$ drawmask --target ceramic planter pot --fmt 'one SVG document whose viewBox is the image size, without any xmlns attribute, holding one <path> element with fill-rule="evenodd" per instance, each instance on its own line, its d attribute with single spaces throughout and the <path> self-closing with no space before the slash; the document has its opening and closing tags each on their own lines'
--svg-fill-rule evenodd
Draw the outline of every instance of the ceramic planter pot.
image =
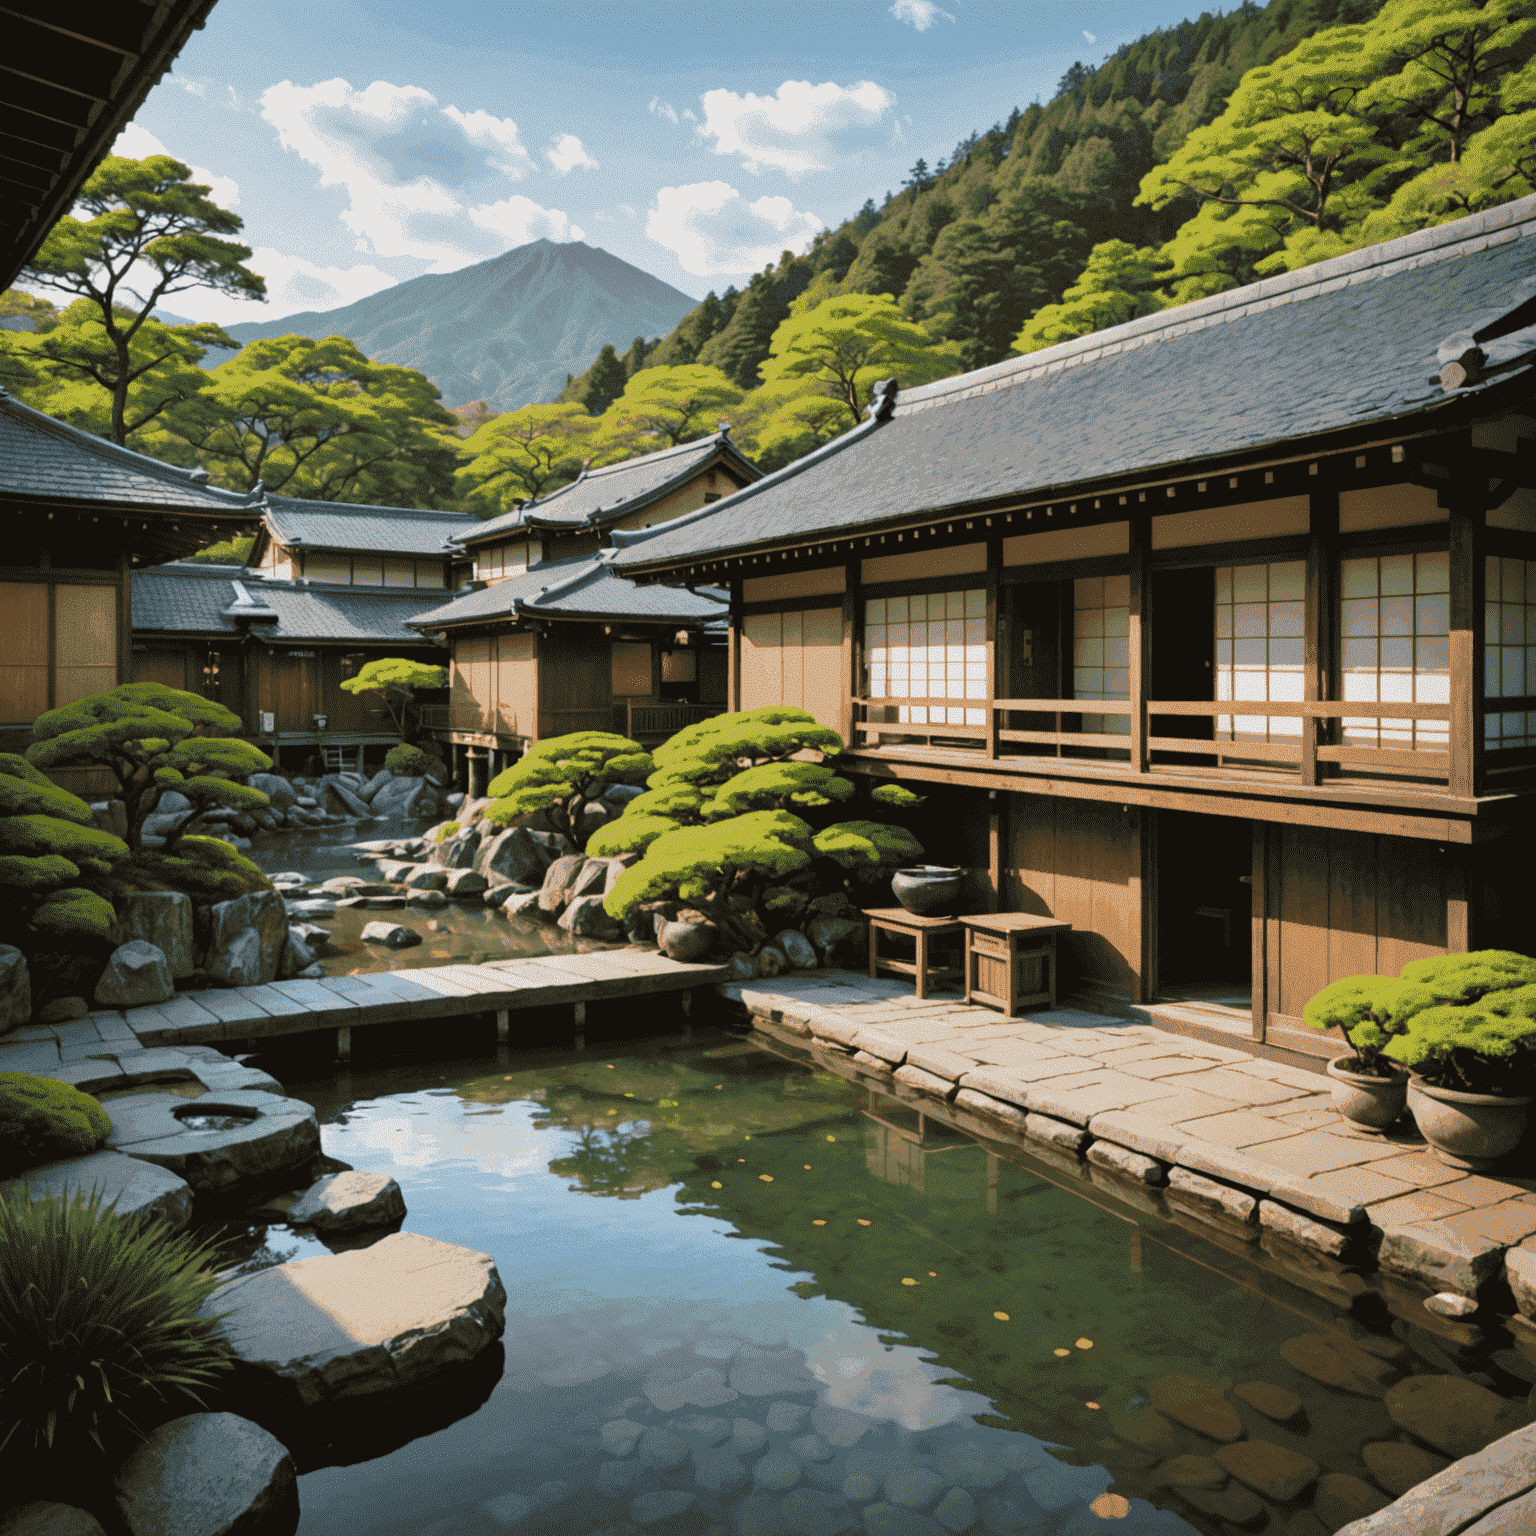
<svg viewBox="0 0 1536 1536">
<path fill-rule="evenodd" d="M 1439 1158 L 1450 1165 L 1477 1171 L 1492 1167 L 1517 1146 L 1523 1134 L 1531 1101 L 1530 1097 L 1503 1097 L 1468 1093 L 1432 1085 L 1415 1075 L 1408 1085 L 1407 1102 L 1419 1128 Z"/>
<path fill-rule="evenodd" d="M 1397 1069 L 1391 1078 L 1383 1078 L 1357 1073 L 1348 1069 L 1352 1058 L 1329 1059 L 1326 1070 L 1330 1079 L 1334 1107 L 1344 1118 L 1366 1130 L 1385 1131 L 1400 1118 L 1406 1106 L 1409 1080 L 1406 1070 Z"/>
<path fill-rule="evenodd" d="M 891 889 L 902 907 L 913 914 L 928 916 L 949 916 L 956 912 L 962 895 L 964 880 L 963 870 L 958 867 L 926 865 L 899 870 L 891 879 Z"/>
</svg>

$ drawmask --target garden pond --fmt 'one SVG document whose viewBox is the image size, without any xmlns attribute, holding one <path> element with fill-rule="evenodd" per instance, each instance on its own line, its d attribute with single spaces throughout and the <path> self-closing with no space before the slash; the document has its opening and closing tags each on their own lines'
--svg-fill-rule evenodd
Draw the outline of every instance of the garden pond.
<svg viewBox="0 0 1536 1536">
<path fill-rule="evenodd" d="M 869 1536 L 935 1536 L 969 1529 L 997 1536 L 1261 1530 L 1312 1536 L 1386 1500 L 1370 1477 L 1374 1463 L 1427 1476 L 1441 1463 L 1409 1444 L 1381 1402 L 1382 1386 L 1406 1374 L 1468 1376 L 1517 1402 L 1536 1379 L 1536 1350 L 1461 1324 L 1411 1324 L 1294 1286 L 1193 1233 L 1062 1187 L 1047 1165 L 1002 1157 L 888 1098 L 738 1037 L 610 1042 L 582 1055 L 550 1050 L 360 1068 L 311 1081 L 279 1067 L 290 1093 L 318 1107 L 325 1153 L 400 1181 L 412 1230 L 494 1255 L 509 1296 L 506 1337 L 445 1391 L 377 1409 L 348 1404 L 299 1450 L 304 1533 L 328 1536 L 616 1536 L 645 1529 L 694 1536 L 867 1532 Z M 241 1269 L 326 1251 L 275 1219 L 243 1231 Z M 1212 1458 L 1238 1436 L 1292 1453 L 1246 1474 L 1256 1494 Z"/>
</svg>

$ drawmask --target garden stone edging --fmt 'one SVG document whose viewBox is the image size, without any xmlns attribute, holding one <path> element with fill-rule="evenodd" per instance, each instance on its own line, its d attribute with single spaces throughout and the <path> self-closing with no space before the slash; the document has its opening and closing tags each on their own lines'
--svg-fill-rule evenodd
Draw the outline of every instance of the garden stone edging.
<svg viewBox="0 0 1536 1536">
<path fill-rule="evenodd" d="M 291 1262 L 231 1280 L 205 1303 L 206 1315 L 228 1314 L 220 1325 L 243 1374 L 253 1373 L 292 1405 L 306 1407 L 339 1398 L 368 1396 L 415 1386 L 473 1359 L 502 1335 L 505 1324 L 506 1292 L 490 1255 L 403 1231 L 363 1249 Z"/>
<path fill-rule="evenodd" d="M 158 1426 L 127 1457 L 113 1475 L 117 1506 L 130 1536 L 291 1536 L 299 1522 L 299 1502 L 295 1466 L 285 1446 L 265 1429 L 231 1412 L 188 1414 Z"/>
</svg>

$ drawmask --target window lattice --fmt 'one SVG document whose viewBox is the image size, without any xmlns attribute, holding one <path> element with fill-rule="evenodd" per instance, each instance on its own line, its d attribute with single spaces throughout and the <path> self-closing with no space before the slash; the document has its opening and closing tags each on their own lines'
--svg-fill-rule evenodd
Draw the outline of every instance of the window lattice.
<svg viewBox="0 0 1536 1536">
<path fill-rule="evenodd" d="M 1341 669 L 1344 701 L 1449 703 L 1449 568 L 1447 551 L 1346 559 L 1341 562 Z M 1445 751 L 1449 741 L 1446 721 L 1348 717 L 1342 723 L 1345 744 L 1390 748 Z"/>
<path fill-rule="evenodd" d="M 1303 696 L 1305 562 L 1286 561 L 1216 568 L 1216 632 L 1215 699 L 1225 702 L 1302 702 Z M 1260 714 L 1235 714 L 1216 717 L 1215 739 L 1264 742 L 1301 736 L 1301 720 Z"/>
<path fill-rule="evenodd" d="M 1491 556 L 1486 561 L 1485 610 L 1485 694 L 1488 699 L 1514 699 L 1536 694 L 1536 562 Z M 1513 711 L 1484 714 L 1485 747 L 1494 749 L 1536 745 L 1536 712 Z"/>
<path fill-rule="evenodd" d="M 898 704 L 896 723 L 984 725 L 987 694 L 986 591 L 973 590 L 868 600 L 865 607 L 865 661 L 867 692 L 870 699 L 980 701 L 981 707 L 953 704 Z"/>
</svg>

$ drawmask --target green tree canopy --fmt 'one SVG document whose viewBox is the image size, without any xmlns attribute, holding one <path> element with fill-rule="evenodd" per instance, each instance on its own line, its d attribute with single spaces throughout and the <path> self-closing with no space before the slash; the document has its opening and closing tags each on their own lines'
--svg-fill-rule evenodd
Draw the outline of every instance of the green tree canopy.
<svg viewBox="0 0 1536 1536">
<path fill-rule="evenodd" d="M 705 437 L 716 430 L 720 412 L 740 405 L 743 393 L 718 369 L 701 363 L 641 370 L 599 420 L 598 454 L 606 463 Z"/>
<path fill-rule="evenodd" d="M 168 345 L 163 326 L 142 345 L 135 345 L 155 308 L 177 293 L 200 287 L 242 298 L 265 299 L 265 280 L 243 265 L 252 250 L 226 237 L 242 230 L 242 220 L 209 199 L 210 187 L 192 182 L 189 167 L 164 154 L 137 161 L 109 155 L 88 179 L 71 213 L 58 220 L 24 274 L 25 279 L 83 300 L 100 330 L 84 325 L 62 327 L 51 366 L 72 368 L 108 395 L 107 433 L 115 443 L 125 443 L 130 429 L 129 389 L 142 383 L 141 395 L 155 393 L 147 378 L 158 369 L 173 372 L 187 360 L 183 350 Z M 196 326 L 190 339 L 193 347 L 204 347 L 215 334 L 223 345 L 233 345 L 216 327 Z"/>
<path fill-rule="evenodd" d="M 587 386 L 580 400 L 582 407 L 593 417 L 602 416 L 625 389 L 629 376 L 612 343 L 605 343 L 587 377 Z"/>
<path fill-rule="evenodd" d="M 454 475 L 465 509 L 487 518 L 512 510 L 515 503 L 538 497 L 577 476 L 586 443 L 597 430 L 597 423 L 580 403 L 535 404 L 496 416 L 479 427 L 458 450 L 465 461 Z"/>
<path fill-rule="evenodd" d="M 1082 273 L 1064 293 L 1059 303 L 1046 305 L 1033 314 L 1014 340 L 1014 351 L 1028 353 L 1155 312 L 1167 303 L 1158 288 L 1171 271 L 1171 261 L 1150 249 L 1137 249 L 1124 240 L 1112 240 L 1095 246 Z"/>
<path fill-rule="evenodd" d="M 413 731 L 412 719 L 415 709 L 416 690 L 442 688 L 444 681 L 443 667 L 404 658 L 378 658 L 365 663 L 356 676 L 341 681 L 340 688 L 357 696 L 369 691 L 378 693 L 390 715 L 402 742 L 409 741 Z"/>
<path fill-rule="evenodd" d="M 441 406 L 438 388 L 417 370 L 369 361 L 348 339 L 335 336 L 319 341 L 294 335 L 256 340 L 210 372 L 203 394 L 167 419 L 167 428 L 222 485 L 247 491 L 260 482 L 269 490 L 313 499 L 400 505 L 434 505 L 453 498 L 452 475 L 457 459 L 456 419 Z"/>
<path fill-rule="evenodd" d="M 487 792 L 498 801 L 485 812 L 490 821 L 506 826 L 521 816 L 543 811 L 552 828 L 581 849 L 587 838 L 582 826 L 583 813 L 613 785 L 641 785 L 653 768 L 652 758 L 638 743 L 612 733 L 580 732 L 536 742 L 520 760 L 492 779 Z"/>
</svg>

